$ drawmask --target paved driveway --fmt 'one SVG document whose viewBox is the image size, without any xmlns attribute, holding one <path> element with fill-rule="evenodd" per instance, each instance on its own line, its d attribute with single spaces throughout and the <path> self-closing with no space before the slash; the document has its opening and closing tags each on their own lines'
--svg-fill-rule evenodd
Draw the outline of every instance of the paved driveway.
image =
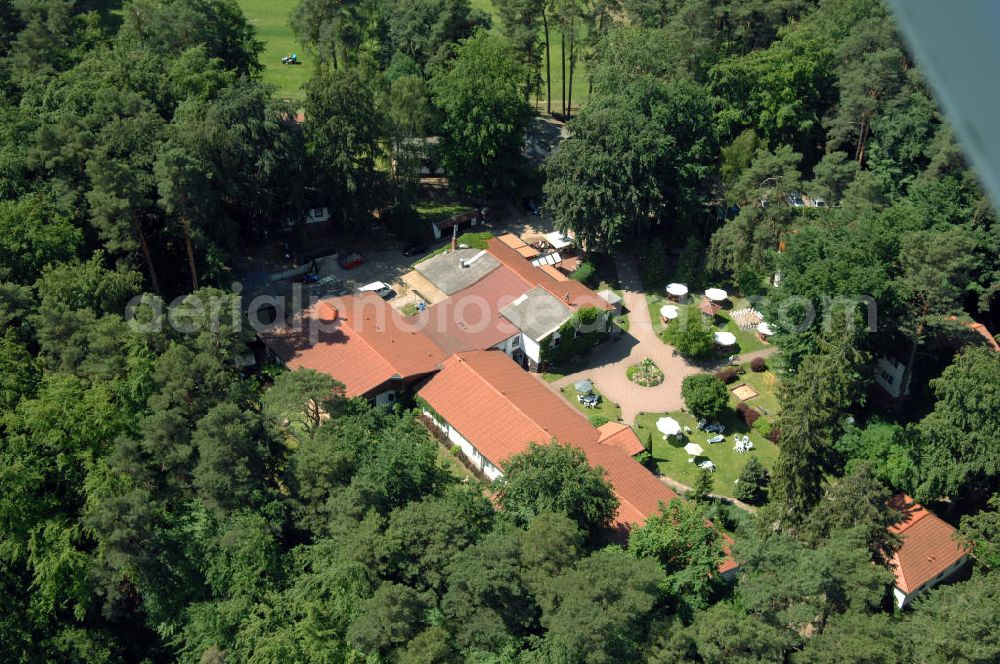
<svg viewBox="0 0 1000 664">
<path fill-rule="evenodd" d="M 667 412 L 681 409 L 684 405 L 680 393 L 682 380 L 689 375 L 719 367 L 693 364 L 677 354 L 655 334 L 635 262 L 631 257 L 616 257 L 616 265 L 621 286 L 624 305 L 628 311 L 629 331 L 595 349 L 588 359 L 588 368 L 562 378 L 549 384 L 557 390 L 588 377 L 604 397 L 620 405 L 624 423 L 633 424 L 639 412 Z M 665 374 L 664 382 L 654 387 L 644 387 L 631 382 L 626 376 L 626 368 L 649 356 Z"/>
<path fill-rule="evenodd" d="M 622 289 L 623 303 L 628 312 L 629 331 L 595 349 L 589 358 L 589 368 L 555 381 L 550 385 L 558 389 L 584 378 L 589 378 L 603 397 L 621 405 L 623 422 L 632 424 L 639 412 L 662 412 L 676 410 L 684 406 L 680 394 L 681 383 L 684 377 L 701 371 L 700 367 L 690 364 L 659 339 L 655 334 L 634 261 L 624 257 L 615 260 Z M 626 376 L 626 368 L 649 356 L 665 374 L 664 382 L 654 387 L 644 387 L 631 382 Z"/>
</svg>

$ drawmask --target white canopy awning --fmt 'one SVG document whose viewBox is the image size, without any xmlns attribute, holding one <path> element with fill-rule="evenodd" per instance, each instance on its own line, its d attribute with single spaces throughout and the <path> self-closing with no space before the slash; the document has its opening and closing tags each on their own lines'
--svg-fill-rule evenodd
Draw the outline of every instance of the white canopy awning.
<svg viewBox="0 0 1000 664">
<path fill-rule="evenodd" d="M 560 250 L 572 245 L 575 240 L 571 237 L 558 231 L 554 231 L 545 234 L 544 237 L 547 242 L 556 250 Z"/>
<path fill-rule="evenodd" d="M 688 288 L 686 285 L 679 283 L 672 283 L 667 285 L 666 289 L 667 293 L 671 295 L 680 297 L 686 295 L 688 292 Z"/>
<path fill-rule="evenodd" d="M 716 343 L 722 346 L 730 346 L 736 344 L 736 339 L 735 335 L 729 332 L 722 331 L 714 332 L 714 336 Z"/>
<path fill-rule="evenodd" d="M 663 417 L 657 420 L 656 426 L 659 431 L 665 435 L 675 435 L 681 432 L 681 426 L 673 417 Z"/>
<path fill-rule="evenodd" d="M 704 451 L 702 447 L 696 443 L 692 442 L 685 445 L 683 449 L 690 455 L 695 456 L 702 455 Z"/>
<path fill-rule="evenodd" d="M 679 314 L 679 308 L 675 305 L 663 305 L 660 309 L 660 316 L 668 320 L 672 320 L 678 318 Z"/>
<path fill-rule="evenodd" d="M 531 261 L 531 264 L 537 267 L 544 265 L 554 265 L 559 263 L 563 260 L 558 252 L 556 252 L 536 258 Z"/>
<path fill-rule="evenodd" d="M 761 321 L 756 327 L 757 331 L 764 336 L 769 336 L 773 335 L 773 331 L 767 322 Z"/>
<path fill-rule="evenodd" d="M 705 296 L 709 299 L 713 301 L 720 302 L 725 300 L 728 298 L 728 294 L 725 290 L 717 288 L 710 288 L 705 291 Z"/>
</svg>

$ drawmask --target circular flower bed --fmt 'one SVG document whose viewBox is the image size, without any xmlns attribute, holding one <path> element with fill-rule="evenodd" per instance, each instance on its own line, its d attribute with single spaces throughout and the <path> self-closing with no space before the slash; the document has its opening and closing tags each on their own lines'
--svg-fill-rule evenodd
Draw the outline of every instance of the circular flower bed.
<svg viewBox="0 0 1000 664">
<path fill-rule="evenodd" d="M 655 386 L 661 384 L 665 377 L 663 373 L 649 357 L 628 368 L 626 374 L 629 380 L 639 385 L 649 387 Z"/>
</svg>

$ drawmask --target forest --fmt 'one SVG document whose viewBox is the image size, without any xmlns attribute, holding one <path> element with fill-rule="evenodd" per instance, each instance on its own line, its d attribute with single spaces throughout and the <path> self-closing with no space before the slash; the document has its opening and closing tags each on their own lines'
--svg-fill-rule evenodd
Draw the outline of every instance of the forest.
<svg viewBox="0 0 1000 664">
<path fill-rule="evenodd" d="M 1000 358 L 967 327 L 974 320 L 1000 330 L 1000 228 L 997 217 L 885 6 L 877 0 L 495 0 L 496 21 L 464 0 L 301 0 L 289 21 L 317 68 L 298 108 L 262 82 L 261 43 L 236 0 L 0 0 L 0 660 L 7 662 L 397 663 L 754 662 L 984 663 L 1000 661 Z M 783 371 L 778 467 L 749 477 L 754 515 L 714 502 L 702 493 L 672 502 L 623 540 L 609 530 L 618 503 L 605 478 L 574 448 L 544 441 L 512 459 L 495 486 L 462 480 L 414 411 L 343 398 L 336 376 L 272 366 L 249 372 L 240 360 L 260 346 L 239 311 L 241 298 L 230 289 L 237 259 L 249 247 L 300 229 L 309 207 L 330 204 L 337 234 L 410 240 L 421 140 L 432 135 L 453 192 L 467 200 L 543 191 L 545 212 L 583 241 L 595 262 L 616 251 L 640 251 L 647 283 L 722 284 L 765 301 L 766 312 L 805 319 L 802 303 L 840 302 L 813 322 L 776 330 Z M 899 541 L 886 529 L 900 518 L 886 501 L 903 490 L 953 522 L 974 557 L 967 579 L 932 590 L 904 611 L 893 609 L 889 560 Z M 586 69 L 586 102 L 552 107 L 571 135 L 540 169 L 525 162 L 523 136 L 556 66 Z M 902 403 L 875 403 L 871 358 L 888 352 L 904 364 L 913 392 Z M 742 569 L 732 583 L 719 577 L 725 531 Z M 864 311 L 842 303 L 861 294 L 877 305 L 877 329 L 862 334 Z M 151 324 L 169 303 L 172 326 Z M 556 29 L 565 46 L 550 58 Z M 799 207 L 802 193 L 825 206 Z"/>
</svg>

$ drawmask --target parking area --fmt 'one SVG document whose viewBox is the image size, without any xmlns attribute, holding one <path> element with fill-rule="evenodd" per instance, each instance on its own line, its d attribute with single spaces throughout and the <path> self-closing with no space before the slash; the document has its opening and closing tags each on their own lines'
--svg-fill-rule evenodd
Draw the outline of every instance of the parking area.
<svg viewBox="0 0 1000 664">
<path fill-rule="evenodd" d="M 364 263 L 348 270 L 341 268 L 335 255 L 320 257 L 316 262 L 318 280 L 303 284 L 306 298 L 323 298 L 355 291 L 361 286 L 377 281 L 386 282 L 396 294 L 389 302 L 397 311 L 415 304 L 419 298 L 403 277 L 413 271 L 413 264 L 423 256 L 403 256 L 404 243 L 393 239 L 360 241 L 346 245 L 345 252 L 361 252 L 366 258 Z M 269 276 L 283 271 L 294 270 L 296 266 L 289 262 L 284 245 L 278 244 L 271 247 L 263 247 L 244 257 L 241 267 L 241 281 L 245 282 L 245 296 L 249 299 L 258 294 L 289 296 L 294 282 L 301 281 L 301 272 L 309 268 L 302 264 L 299 274 L 273 283 L 269 283 Z M 533 216 L 512 200 L 491 205 L 491 212 L 487 222 L 470 230 L 491 232 L 494 236 L 512 232 L 527 242 L 537 241 L 554 228 L 550 218 L 542 216 Z M 451 238 L 444 238 L 429 244 L 430 252 L 447 245 Z"/>
</svg>

